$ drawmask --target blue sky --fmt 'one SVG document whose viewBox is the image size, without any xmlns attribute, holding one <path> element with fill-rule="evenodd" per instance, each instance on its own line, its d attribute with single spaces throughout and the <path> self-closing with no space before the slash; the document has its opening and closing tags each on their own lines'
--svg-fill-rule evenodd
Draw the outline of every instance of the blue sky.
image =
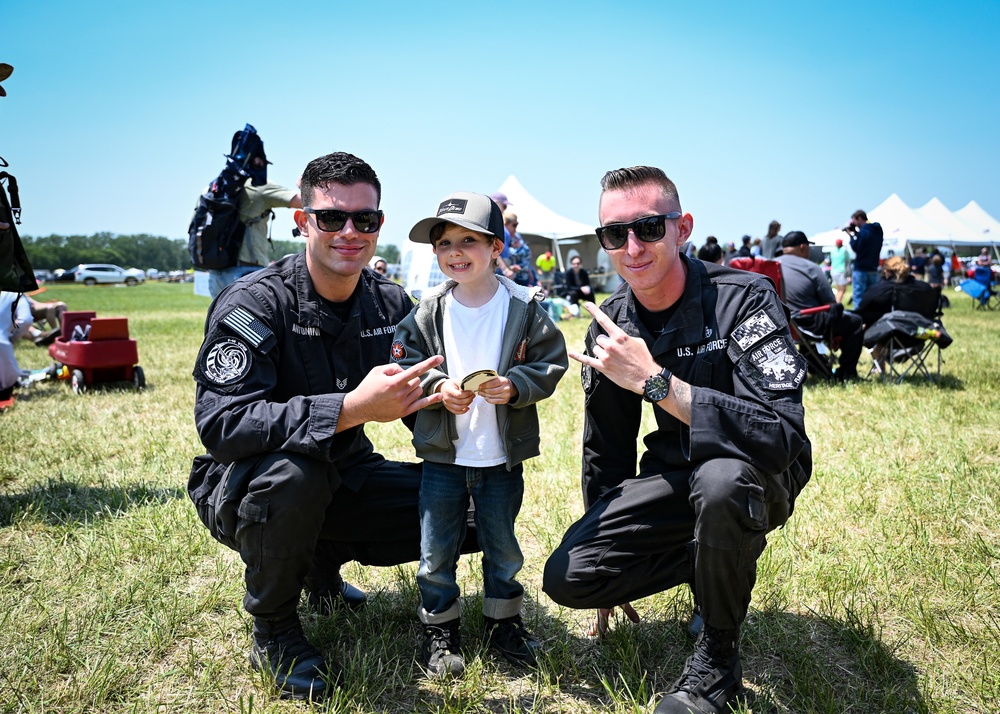
<svg viewBox="0 0 1000 714">
<path fill-rule="evenodd" d="M 954 211 L 973 199 L 1000 219 L 1000 42 L 1000 2 L 935 3 L 608 2 L 604 1 L 472 3 L 354 2 L 153 2 L 3 0 L 0 60 L 16 67 L 0 103 L 0 152 L 21 184 L 24 234 L 145 233 L 183 238 L 199 191 L 221 171 L 232 133 L 251 122 L 265 140 L 272 180 L 291 187 L 309 159 L 340 149 L 367 159 L 383 181 L 384 241 L 402 243 L 411 225 L 454 189 L 491 193 L 512 173 L 535 197 L 569 218 L 596 225 L 599 179 L 607 169 L 638 164 L 659 165 L 677 182 L 684 209 L 695 215 L 695 243 L 714 233 L 722 242 L 764 233 L 771 218 L 810 234 L 842 225 L 856 208 L 872 209 L 895 191 L 913 208 L 936 196 Z M 281 210 L 274 237 L 290 238 L 291 212 Z"/>
</svg>

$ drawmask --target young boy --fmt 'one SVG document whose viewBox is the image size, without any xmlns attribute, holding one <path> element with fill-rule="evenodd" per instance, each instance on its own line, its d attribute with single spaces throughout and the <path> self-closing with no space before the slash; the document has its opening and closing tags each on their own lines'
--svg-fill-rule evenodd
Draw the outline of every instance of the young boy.
<svg viewBox="0 0 1000 714">
<path fill-rule="evenodd" d="M 417 578 L 422 600 L 418 613 L 424 626 L 423 663 L 432 676 L 460 675 L 465 667 L 460 648 L 460 591 L 455 579 L 460 546 L 465 535 L 468 498 L 473 497 L 485 581 L 483 607 L 487 643 L 513 664 L 534 665 L 541 645 L 524 627 L 520 616 L 524 589 L 515 578 L 524 561 L 513 529 L 523 496 L 523 461 L 539 454 L 539 426 L 535 403 L 551 395 L 568 365 L 564 338 L 540 303 L 542 296 L 538 288 L 526 288 L 495 274 L 496 261 L 503 248 L 503 218 L 498 206 L 486 195 L 457 191 L 440 204 L 436 216 L 419 221 L 409 232 L 410 241 L 432 244 L 441 270 L 450 280 L 423 295 L 420 303 L 398 326 L 391 357 L 403 366 L 440 354 L 446 361 L 424 375 L 420 384 L 425 394 L 443 393 L 443 401 L 417 412 L 412 444 L 424 462 L 419 502 L 421 525 L 421 557 Z M 494 370 L 478 384 L 466 382 L 464 378 L 481 370 Z"/>
</svg>

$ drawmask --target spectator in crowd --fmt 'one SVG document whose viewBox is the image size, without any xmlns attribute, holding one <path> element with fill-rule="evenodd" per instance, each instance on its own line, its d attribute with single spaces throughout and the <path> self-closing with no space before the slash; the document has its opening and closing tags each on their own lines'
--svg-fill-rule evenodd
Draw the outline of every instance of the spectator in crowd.
<svg viewBox="0 0 1000 714">
<path fill-rule="evenodd" d="M 574 255 L 570 262 L 570 270 L 566 272 L 565 279 L 565 285 L 567 292 L 567 300 L 572 305 L 576 305 L 582 300 L 593 300 L 593 292 L 590 283 L 588 272 L 582 268 L 582 261 L 579 255 Z"/>
<path fill-rule="evenodd" d="M 741 246 L 738 250 L 738 257 L 752 257 L 751 240 L 751 236 L 747 235 L 744 235 L 741 240 L 742 242 Z"/>
<path fill-rule="evenodd" d="M 898 291 L 906 290 L 915 291 L 929 291 L 933 289 L 930 284 L 915 279 L 905 259 L 899 256 L 894 256 L 886 260 L 882 267 L 882 279 L 866 291 L 855 312 L 861 319 L 865 328 L 875 323 L 878 319 L 892 310 L 895 296 Z"/>
<path fill-rule="evenodd" d="M 772 220 L 769 225 L 768 230 L 766 234 L 761 241 L 761 256 L 766 259 L 773 259 L 780 255 L 782 250 L 781 244 L 783 239 L 780 233 L 781 225 L 777 220 Z"/>
<path fill-rule="evenodd" d="M 925 276 L 928 259 L 925 248 L 918 247 L 911 258 L 909 267 L 911 275 L 918 280 L 924 280 Z"/>
<path fill-rule="evenodd" d="M 700 248 L 697 255 L 698 259 L 708 263 L 723 264 L 723 253 L 721 247 L 716 243 L 707 243 Z"/>
<path fill-rule="evenodd" d="M 844 311 L 843 305 L 836 301 L 829 282 L 820 267 L 809 259 L 811 243 L 802 231 L 792 231 L 785 235 L 782 242 L 783 253 L 780 259 L 785 304 L 793 312 L 826 305 L 833 305 L 831 310 L 802 316 L 797 319 L 804 329 L 815 334 L 823 334 L 828 331 L 835 337 L 840 337 L 840 362 L 836 377 L 840 380 L 857 379 L 857 364 L 861 353 L 863 328 L 861 318 L 853 313 Z"/>
<path fill-rule="evenodd" d="M 29 331 L 33 321 L 31 309 L 26 296 L 14 292 L 0 291 L 0 408 L 7 408 L 12 402 L 14 389 L 24 374 L 19 365 L 14 352 L 14 343 Z"/>
<path fill-rule="evenodd" d="M 369 267 L 376 272 L 384 276 L 387 274 L 388 266 L 387 261 L 380 256 L 374 256 L 370 262 Z"/>
<path fill-rule="evenodd" d="M 213 299 L 226 287 L 239 278 L 267 266 L 270 262 L 270 241 L 268 235 L 269 218 L 276 207 L 302 208 L 298 192 L 267 181 L 267 167 L 270 163 L 266 158 L 263 141 L 254 133 L 251 143 L 249 165 L 250 174 L 246 177 L 244 187 L 237 195 L 237 209 L 240 220 L 246 227 L 236 266 L 209 271 L 209 292 Z M 235 133 L 232 142 L 232 154 L 236 154 L 243 131 Z"/>
<path fill-rule="evenodd" d="M 536 284 L 532 261 L 531 250 L 523 240 L 521 235 L 517 232 L 518 222 L 517 215 L 509 208 L 504 215 L 504 224 L 510 235 L 510 246 L 508 252 L 507 267 L 512 274 L 512 279 L 518 284 L 524 286 L 532 286 Z"/>
<path fill-rule="evenodd" d="M 738 257 L 738 253 L 734 242 L 731 241 L 726 244 L 726 251 L 724 257 L 724 263 L 727 267 L 729 265 L 732 259 Z"/>
<path fill-rule="evenodd" d="M 857 307 L 866 290 L 877 282 L 881 251 L 883 243 L 883 231 L 879 223 L 870 223 L 864 210 L 856 210 L 852 216 L 849 226 L 845 229 L 850 235 L 850 246 L 855 256 L 854 261 L 852 281 L 852 294 L 853 306 Z"/>
<path fill-rule="evenodd" d="M 846 287 L 850 280 L 849 273 L 850 256 L 848 250 L 844 245 L 842 239 L 838 238 L 835 243 L 835 247 L 830 251 L 830 267 L 831 279 L 836 291 L 836 303 L 842 303 L 846 291 Z"/>
<path fill-rule="evenodd" d="M 945 283 L 944 268 L 944 259 L 941 253 L 935 250 L 930 257 L 927 267 L 927 283 L 933 288 L 943 288 Z"/>
<path fill-rule="evenodd" d="M 551 251 L 546 251 L 536 259 L 535 264 L 538 269 L 537 277 L 540 285 L 548 294 L 552 289 L 554 278 L 554 273 L 557 261 Z"/>
<path fill-rule="evenodd" d="M 990 266 L 992 263 L 992 259 L 990 255 L 988 247 L 983 247 L 976 261 L 977 265 L 982 266 Z"/>
</svg>

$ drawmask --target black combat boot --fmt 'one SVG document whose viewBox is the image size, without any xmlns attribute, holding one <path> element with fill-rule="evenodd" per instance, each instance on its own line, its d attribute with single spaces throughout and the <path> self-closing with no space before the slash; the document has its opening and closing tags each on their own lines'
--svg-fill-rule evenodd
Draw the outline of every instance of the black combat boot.
<svg viewBox="0 0 1000 714">
<path fill-rule="evenodd" d="M 520 614 L 509 618 L 496 619 L 484 617 L 486 636 L 487 641 L 490 647 L 496 650 L 509 662 L 516 665 L 536 666 L 537 662 L 537 655 L 542 652 L 542 645 L 525 629 Z"/>
<path fill-rule="evenodd" d="M 367 602 L 367 596 L 365 592 L 345 581 L 338 574 L 335 582 L 330 583 L 325 587 L 318 586 L 308 580 L 306 581 L 307 599 L 308 603 L 316 612 L 325 617 L 330 616 L 336 607 L 345 606 L 352 610 L 357 611 L 363 608 Z"/>
<path fill-rule="evenodd" d="M 739 629 L 719 630 L 705 624 L 696 644 L 694 653 L 686 662 L 685 669 L 670 691 L 659 703 L 653 714 L 728 714 L 742 692 L 742 670 L 738 649 Z"/>
<path fill-rule="evenodd" d="M 328 682 L 334 682 L 339 675 L 339 670 L 328 662 L 306 639 L 297 614 L 279 621 L 267 621 L 255 617 L 250 661 L 255 670 L 267 672 L 273 677 L 281 698 L 288 699 L 320 701 L 324 698 L 331 686 Z"/>
<path fill-rule="evenodd" d="M 422 649 L 422 657 L 425 669 L 433 677 L 461 676 L 465 669 L 465 661 L 461 652 L 460 619 L 455 619 L 445 623 L 437 624 L 423 624 L 425 637 Z"/>
</svg>

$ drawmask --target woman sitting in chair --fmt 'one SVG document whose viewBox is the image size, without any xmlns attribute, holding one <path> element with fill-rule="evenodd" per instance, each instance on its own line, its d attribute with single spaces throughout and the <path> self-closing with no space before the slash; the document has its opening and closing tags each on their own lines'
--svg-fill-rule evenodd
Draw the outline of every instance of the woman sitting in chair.
<svg viewBox="0 0 1000 714">
<path fill-rule="evenodd" d="M 882 268 L 882 279 L 865 292 L 855 312 L 860 315 L 866 328 L 875 323 L 878 319 L 892 310 L 895 296 L 897 290 L 918 291 L 929 291 L 933 288 L 926 282 L 915 280 L 912 275 L 905 259 L 899 256 L 894 256 L 885 261 Z"/>
</svg>

